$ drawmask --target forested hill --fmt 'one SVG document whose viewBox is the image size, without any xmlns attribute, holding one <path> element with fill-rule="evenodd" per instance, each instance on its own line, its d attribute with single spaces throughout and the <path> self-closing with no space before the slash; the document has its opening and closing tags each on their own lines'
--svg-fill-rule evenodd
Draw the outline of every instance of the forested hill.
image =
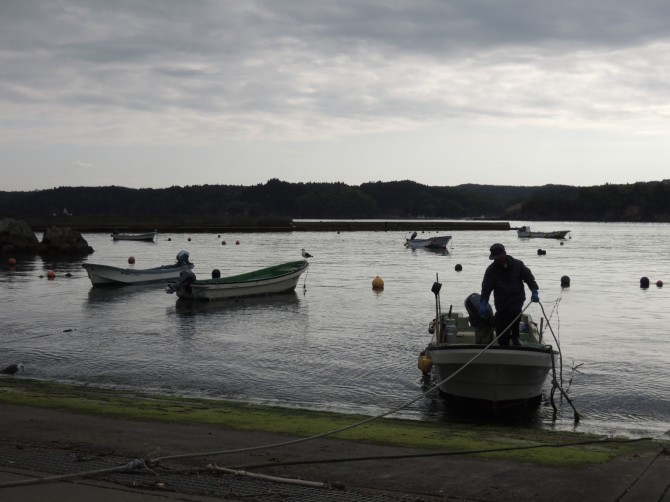
<svg viewBox="0 0 670 502">
<path fill-rule="evenodd" d="M 116 186 L 96 187 L 64 187 L 26 192 L 0 192 L 0 217 L 21 218 L 63 213 L 63 209 L 80 216 L 130 217 L 281 216 L 297 219 L 438 218 L 456 219 L 478 217 L 532 221 L 619 221 L 670 222 L 670 180 L 619 185 L 580 187 L 549 185 L 536 187 L 495 186 L 491 185 L 427 186 L 412 181 L 374 182 L 353 186 L 340 183 L 290 183 L 274 179 L 252 186 L 213 185 L 174 187 L 159 189 L 134 189 Z"/>
</svg>

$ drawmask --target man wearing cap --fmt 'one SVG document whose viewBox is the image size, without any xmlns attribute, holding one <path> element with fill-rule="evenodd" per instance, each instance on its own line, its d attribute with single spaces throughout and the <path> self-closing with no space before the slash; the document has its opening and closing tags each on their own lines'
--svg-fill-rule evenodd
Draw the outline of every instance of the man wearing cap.
<svg viewBox="0 0 670 502">
<path fill-rule="evenodd" d="M 525 282 L 531 291 L 531 301 L 539 302 L 539 288 L 531 271 L 523 262 L 507 254 L 503 245 L 499 243 L 491 245 L 489 259 L 494 261 L 486 269 L 482 284 L 480 308 L 480 313 L 484 318 L 491 293 L 494 293 L 496 335 L 501 335 L 498 340 L 499 345 L 509 346 L 511 341 L 512 345 L 521 346 L 519 330 L 519 318 L 526 298 L 524 284 Z M 511 328 L 504 333 L 502 332 L 511 324 Z"/>
</svg>

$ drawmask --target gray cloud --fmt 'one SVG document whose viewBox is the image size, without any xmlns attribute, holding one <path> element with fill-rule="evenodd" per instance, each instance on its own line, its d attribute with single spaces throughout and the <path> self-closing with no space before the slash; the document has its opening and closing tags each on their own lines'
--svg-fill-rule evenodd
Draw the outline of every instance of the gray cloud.
<svg viewBox="0 0 670 502">
<path fill-rule="evenodd" d="M 238 140 L 325 140 L 363 134 L 405 131 L 442 124 L 469 124 L 510 128 L 539 126 L 652 135 L 667 134 L 670 96 L 669 3 L 660 1 L 529 1 L 345 0 L 318 3 L 311 0 L 273 1 L 107 1 L 47 0 L 0 3 L 0 105 L 3 111 L 0 145 L 80 143 L 85 144 L 205 145 Z"/>
</svg>

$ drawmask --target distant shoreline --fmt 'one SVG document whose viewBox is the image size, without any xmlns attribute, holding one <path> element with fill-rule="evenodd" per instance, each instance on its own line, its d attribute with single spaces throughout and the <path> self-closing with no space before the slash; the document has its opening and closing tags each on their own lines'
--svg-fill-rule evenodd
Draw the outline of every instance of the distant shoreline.
<svg viewBox="0 0 670 502">
<path fill-rule="evenodd" d="M 51 226 L 70 227 L 80 232 L 147 232 L 155 229 L 159 232 L 273 232 L 311 232 L 324 231 L 328 232 L 351 231 L 450 231 L 513 230 L 508 221 L 456 220 L 437 221 L 421 219 L 389 220 L 295 220 L 285 217 L 251 217 L 161 218 L 91 217 L 64 216 L 59 215 L 48 217 L 27 217 L 22 219 L 35 231 L 43 231 Z"/>
</svg>

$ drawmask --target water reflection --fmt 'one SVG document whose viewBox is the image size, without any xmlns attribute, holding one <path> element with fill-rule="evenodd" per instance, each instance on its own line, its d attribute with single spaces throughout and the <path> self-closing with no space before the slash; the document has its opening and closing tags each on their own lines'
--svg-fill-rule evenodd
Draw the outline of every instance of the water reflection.
<svg viewBox="0 0 670 502">
<path fill-rule="evenodd" d="M 132 285 L 120 286 L 98 287 L 91 287 L 88 293 L 86 304 L 93 305 L 101 303 L 113 303 L 124 302 L 141 295 L 147 294 L 158 295 L 164 292 L 164 285 L 147 284 L 145 285 Z"/>
<path fill-rule="evenodd" d="M 214 301 L 197 301 L 181 298 L 177 298 L 174 308 L 174 312 L 180 316 L 191 316 L 197 314 L 207 315 L 237 312 L 247 310 L 277 310 L 281 311 L 293 309 L 300 303 L 300 299 L 298 295 L 294 290 L 290 292 L 262 297 L 253 297 Z"/>
</svg>

